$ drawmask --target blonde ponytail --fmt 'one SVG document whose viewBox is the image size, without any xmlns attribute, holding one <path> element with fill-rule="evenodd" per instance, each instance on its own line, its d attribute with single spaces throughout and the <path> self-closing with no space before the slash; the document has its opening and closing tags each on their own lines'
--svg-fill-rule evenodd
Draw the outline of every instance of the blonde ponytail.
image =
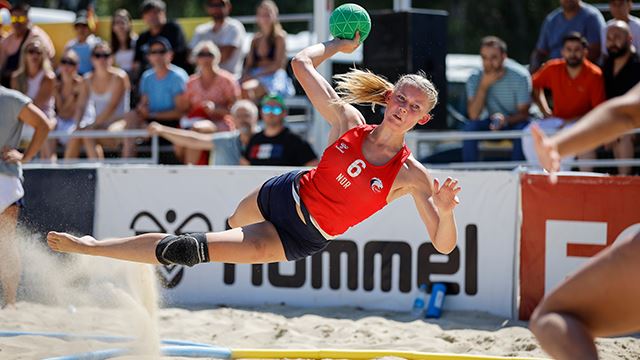
<svg viewBox="0 0 640 360">
<path fill-rule="evenodd" d="M 387 92 L 394 90 L 394 85 L 383 77 L 375 74 L 367 70 L 352 69 L 347 73 L 333 76 L 337 83 L 336 91 L 340 98 L 340 102 L 359 105 L 370 104 L 375 109 L 375 105 L 386 106 L 386 101 L 385 96 Z"/>
<path fill-rule="evenodd" d="M 375 74 L 368 70 L 351 69 L 348 73 L 335 75 L 334 78 L 337 82 L 336 91 L 340 98 L 337 102 L 362 105 L 367 104 L 371 104 L 373 110 L 375 105 L 386 106 L 386 100 L 385 96 L 388 91 L 392 91 L 405 84 L 409 84 L 417 87 L 423 91 L 427 97 L 429 102 L 429 107 L 426 112 L 431 111 L 436 104 L 438 99 L 438 92 L 431 81 L 427 78 L 424 72 L 420 71 L 416 74 L 407 74 L 400 77 L 396 84 L 393 84 L 383 77 Z"/>
</svg>

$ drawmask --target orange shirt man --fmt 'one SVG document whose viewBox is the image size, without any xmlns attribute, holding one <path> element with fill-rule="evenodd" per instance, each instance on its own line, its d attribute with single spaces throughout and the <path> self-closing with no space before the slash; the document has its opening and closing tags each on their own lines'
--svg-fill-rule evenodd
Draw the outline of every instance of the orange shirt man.
<svg viewBox="0 0 640 360">
<path fill-rule="evenodd" d="M 588 44 L 586 40 L 581 34 L 573 32 L 566 35 L 563 40 L 562 59 L 550 60 L 539 70 L 532 77 L 533 94 L 534 100 L 544 115 L 544 119 L 538 122 L 538 126 L 549 132 L 554 132 L 564 127 L 572 124 L 605 100 L 604 81 L 601 70 L 595 65 L 586 59 L 588 52 Z M 538 162 L 530 136 L 525 136 L 522 141 L 524 154 L 530 164 L 535 166 Z M 578 159 L 596 159 L 595 150 L 587 153 L 578 155 Z M 553 108 L 551 108 L 545 94 L 545 89 L 550 90 L 552 94 Z M 593 171 L 591 166 L 580 166 L 581 171 Z"/>
</svg>

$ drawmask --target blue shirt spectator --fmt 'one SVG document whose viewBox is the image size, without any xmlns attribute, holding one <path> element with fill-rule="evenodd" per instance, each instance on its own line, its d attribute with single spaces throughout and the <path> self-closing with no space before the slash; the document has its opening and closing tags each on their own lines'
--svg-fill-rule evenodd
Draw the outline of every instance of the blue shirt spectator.
<svg viewBox="0 0 640 360">
<path fill-rule="evenodd" d="M 65 47 L 65 50 L 70 49 L 74 50 L 79 57 L 78 72 L 81 76 L 93 70 L 93 67 L 91 61 L 91 53 L 94 46 L 101 41 L 100 38 L 91 33 L 91 30 L 88 23 L 88 18 L 85 10 L 79 12 L 74 23 L 74 28 L 76 32 L 76 37 L 68 42 Z"/>
<path fill-rule="evenodd" d="M 528 71 L 522 66 L 507 58 L 507 47 L 504 41 L 494 36 L 489 36 L 482 39 L 480 53 L 482 60 L 482 69 L 478 69 L 471 75 L 466 84 L 467 96 L 467 109 L 469 120 L 465 125 L 464 131 L 476 131 L 521 130 L 528 124 L 529 118 L 528 112 L 531 102 L 532 81 Z M 463 161 L 469 162 L 478 160 L 478 140 L 464 140 L 463 145 Z M 513 142 L 512 160 L 524 160 L 520 140 L 516 138 Z"/>
<path fill-rule="evenodd" d="M 153 113 L 173 110 L 176 106 L 175 101 L 175 97 L 185 91 L 188 75 L 183 69 L 171 64 L 169 67 L 169 71 L 166 76 L 162 78 L 157 78 L 155 69 L 150 69 L 144 72 L 141 79 L 140 88 L 141 95 L 147 96 L 149 112 Z"/>
<path fill-rule="evenodd" d="M 125 114 L 125 129 L 137 129 L 145 127 L 147 123 L 154 121 L 178 128 L 180 119 L 184 113 L 184 105 L 179 101 L 185 90 L 188 77 L 187 73 L 179 67 L 171 64 L 173 53 L 170 42 L 165 37 L 155 37 L 149 41 L 147 57 L 152 68 L 144 72 L 139 86 L 140 100 L 134 110 Z M 126 139 L 123 143 L 123 157 L 132 157 L 136 152 L 134 139 Z"/>
<path fill-rule="evenodd" d="M 512 115 L 518 112 L 518 106 L 530 105 L 532 88 L 531 81 L 531 77 L 526 68 L 513 61 L 505 61 L 504 67 L 505 71 L 504 75 L 499 79 L 488 89 L 484 109 L 489 114 L 501 113 L 506 116 Z M 466 84 L 467 97 L 475 97 L 479 84 L 484 71 L 481 68 L 472 73 Z"/>
<path fill-rule="evenodd" d="M 561 1 L 561 7 L 554 10 L 546 17 L 542 25 L 536 47 L 532 55 L 531 61 L 530 72 L 533 73 L 540 67 L 545 58 L 552 59 L 561 58 L 561 50 L 563 46 L 563 39 L 568 33 L 577 32 L 583 35 L 587 40 L 589 44 L 589 48 L 588 59 L 594 63 L 598 63 L 601 55 L 601 39 L 605 26 L 604 18 L 597 8 L 578 0 Z"/>
</svg>

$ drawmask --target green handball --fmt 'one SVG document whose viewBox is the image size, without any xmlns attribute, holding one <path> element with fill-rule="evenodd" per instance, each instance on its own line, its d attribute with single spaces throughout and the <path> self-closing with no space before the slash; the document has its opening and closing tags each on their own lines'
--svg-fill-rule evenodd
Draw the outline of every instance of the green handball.
<svg viewBox="0 0 640 360">
<path fill-rule="evenodd" d="M 360 31 L 360 44 L 366 39 L 370 32 L 371 28 L 371 21 L 369 15 L 365 9 L 358 5 L 350 3 L 337 7 L 332 13 L 329 20 L 330 28 L 330 32 L 333 37 L 343 39 L 354 39 L 356 31 Z"/>
</svg>

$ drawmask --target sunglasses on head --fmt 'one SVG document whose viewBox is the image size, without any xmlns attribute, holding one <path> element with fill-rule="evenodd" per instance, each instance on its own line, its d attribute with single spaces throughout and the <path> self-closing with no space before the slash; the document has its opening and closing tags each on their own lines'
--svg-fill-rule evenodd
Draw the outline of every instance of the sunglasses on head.
<svg viewBox="0 0 640 360">
<path fill-rule="evenodd" d="M 91 55 L 96 58 L 105 58 L 105 59 L 110 57 L 111 55 L 111 53 L 105 53 L 97 52 Z"/>
<path fill-rule="evenodd" d="M 76 66 L 77 64 L 77 62 L 72 59 L 68 58 L 64 58 L 59 62 L 63 65 L 67 65 Z"/>
<path fill-rule="evenodd" d="M 149 53 L 151 55 L 163 55 L 167 53 L 169 51 L 165 49 L 161 49 L 163 50 L 150 50 Z"/>
<path fill-rule="evenodd" d="M 268 105 L 264 105 L 263 104 L 262 109 L 263 114 L 272 114 L 277 116 L 282 114 L 283 112 L 283 108 L 280 106 Z"/>
<path fill-rule="evenodd" d="M 27 17 L 25 16 L 11 16 L 11 23 L 26 23 L 27 21 Z"/>
</svg>

